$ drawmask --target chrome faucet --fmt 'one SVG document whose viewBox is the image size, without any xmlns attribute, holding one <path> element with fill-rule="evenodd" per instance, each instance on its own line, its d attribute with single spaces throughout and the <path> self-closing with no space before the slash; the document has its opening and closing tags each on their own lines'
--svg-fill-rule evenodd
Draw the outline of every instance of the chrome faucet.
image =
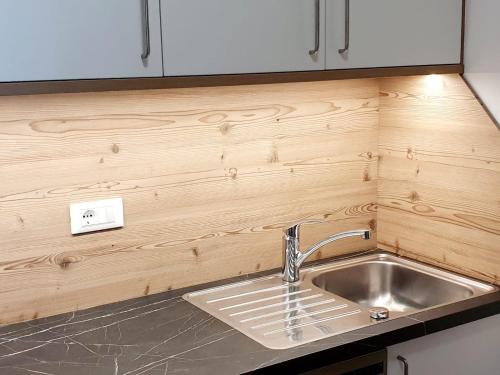
<svg viewBox="0 0 500 375">
<path fill-rule="evenodd" d="M 334 241 L 345 238 L 358 236 L 365 240 L 370 239 L 370 230 L 368 229 L 353 230 L 334 234 L 318 242 L 303 252 L 300 249 L 300 243 L 299 239 L 300 235 L 300 226 L 304 224 L 312 224 L 323 223 L 320 221 L 305 221 L 296 224 L 284 230 L 283 245 L 283 259 L 282 268 L 283 280 L 290 283 L 299 281 L 299 269 L 308 257 L 324 246 Z"/>
</svg>

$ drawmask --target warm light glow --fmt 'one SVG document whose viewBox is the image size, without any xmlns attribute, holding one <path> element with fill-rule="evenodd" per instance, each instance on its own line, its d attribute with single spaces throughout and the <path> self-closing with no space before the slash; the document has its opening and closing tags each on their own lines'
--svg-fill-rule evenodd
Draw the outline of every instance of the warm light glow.
<svg viewBox="0 0 500 375">
<path fill-rule="evenodd" d="M 442 89 L 444 84 L 442 76 L 434 74 L 430 74 L 432 75 L 429 75 L 425 78 L 426 82 L 428 88 L 430 93 L 438 92 Z"/>
</svg>

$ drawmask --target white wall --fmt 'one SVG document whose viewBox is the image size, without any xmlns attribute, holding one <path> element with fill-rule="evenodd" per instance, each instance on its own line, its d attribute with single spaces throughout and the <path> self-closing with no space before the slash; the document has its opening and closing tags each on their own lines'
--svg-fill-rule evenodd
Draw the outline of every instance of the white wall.
<svg viewBox="0 0 500 375">
<path fill-rule="evenodd" d="M 499 123 L 500 121 L 500 0 L 466 0 L 466 16 L 464 53 L 465 77 L 470 84 Z"/>
</svg>

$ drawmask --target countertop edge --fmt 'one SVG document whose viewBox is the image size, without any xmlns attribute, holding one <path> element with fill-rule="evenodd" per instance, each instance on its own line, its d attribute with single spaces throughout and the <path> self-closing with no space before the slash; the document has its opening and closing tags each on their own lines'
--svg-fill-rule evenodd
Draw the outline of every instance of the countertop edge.
<svg viewBox="0 0 500 375">
<path fill-rule="evenodd" d="M 273 374 L 279 371 L 294 374 L 301 373 L 382 350 L 390 346 L 491 316 L 500 314 L 500 290 L 461 301 L 452 303 L 329 337 L 290 349 L 272 350 L 261 345 L 181 298 L 183 294 L 228 283 L 247 280 L 272 274 L 278 270 L 270 270 L 251 275 L 247 275 L 138 298 L 28 322 L 0 327 L 0 368 L 7 369 L 16 375 L 25 373 L 17 370 L 20 366 L 33 372 L 59 374 L 88 374 L 90 363 L 94 375 L 121 373 L 161 374 L 168 369 L 168 373 L 225 374 Z M 316 265 L 331 261 L 339 258 L 313 262 L 308 265 Z"/>
</svg>

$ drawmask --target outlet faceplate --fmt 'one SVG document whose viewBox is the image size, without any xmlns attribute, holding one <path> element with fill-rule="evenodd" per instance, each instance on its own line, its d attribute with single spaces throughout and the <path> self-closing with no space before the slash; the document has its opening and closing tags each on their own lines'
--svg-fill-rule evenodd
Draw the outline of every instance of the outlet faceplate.
<svg viewBox="0 0 500 375">
<path fill-rule="evenodd" d="M 123 202 L 121 197 L 103 200 L 71 204 L 70 207 L 71 229 L 71 234 L 76 234 L 85 233 L 121 227 L 124 225 L 123 210 Z"/>
</svg>

